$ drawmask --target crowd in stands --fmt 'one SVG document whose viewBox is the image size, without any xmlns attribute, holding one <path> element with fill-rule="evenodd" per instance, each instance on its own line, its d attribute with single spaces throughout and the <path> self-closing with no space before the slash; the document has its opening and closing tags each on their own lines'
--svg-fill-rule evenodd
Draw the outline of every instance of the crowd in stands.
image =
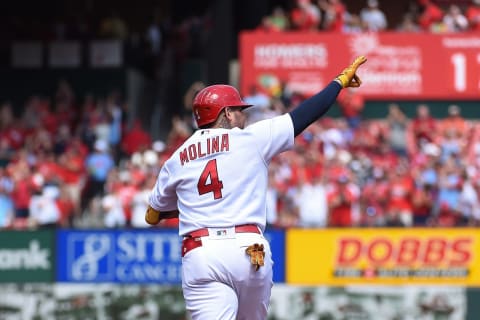
<svg viewBox="0 0 480 320">
<path fill-rule="evenodd" d="M 453 104 L 448 107 L 448 116 L 442 119 L 431 117 L 428 104 L 419 103 L 415 117 L 409 119 L 397 103 L 388 104 L 388 116 L 384 119 L 361 119 L 364 102 L 359 91 L 350 91 L 343 90 L 336 103 L 344 116 L 337 118 L 325 117 L 312 125 L 297 139 L 295 151 L 282 154 L 270 166 L 269 212 L 268 221 L 271 225 L 282 227 L 300 226 L 305 227 L 342 227 L 357 226 L 361 227 L 480 226 L 480 121 L 462 118 L 460 106 Z M 249 113 L 256 121 L 289 110 L 299 102 L 296 96 L 282 97 L 280 102 L 273 100 L 267 105 L 254 107 Z M 259 98 L 260 92 L 244 98 L 248 101 L 263 101 Z"/>
<path fill-rule="evenodd" d="M 303 227 L 458 226 L 480 226 L 480 122 L 464 119 L 458 106 L 450 105 L 447 118 L 431 118 L 428 104 L 419 104 L 415 118 L 408 118 L 398 105 L 391 103 L 386 119 L 361 119 L 363 100 L 340 96 L 337 103 L 342 112 L 353 99 L 356 112 L 339 118 L 325 117 L 315 123 L 296 139 L 296 148 L 279 156 L 270 164 L 268 199 L 268 224 L 282 228 L 297 226 Z M 129 121 L 125 102 L 121 94 L 114 92 L 105 97 L 86 96 L 78 99 L 68 82 L 61 81 L 53 98 L 33 96 L 27 101 L 21 114 L 16 115 L 7 101 L 0 106 L 0 228 L 26 229 L 30 228 L 69 227 L 83 228 L 148 227 L 144 220 L 147 199 L 162 163 L 196 129 L 191 116 L 173 118 L 171 131 L 165 141 L 155 140 L 134 120 Z M 287 112 L 303 100 L 284 91 L 280 97 L 271 98 L 253 90 L 244 99 L 256 105 L 248 110 L 248 123 Z M 195 82 L 185 96 L 185 109 L 189 110 L 189 101 L 203 83 Z M 179 222 L 169 219 L 159 225 L 173 227 Z M 359 92 L 346 92 L 341 95 L 354 96 Z"/>
<path fill-rule="evenodd" d="M 441 119 L 432 117 L 428 105 L 419 103 L 415 117 L 409 118 L 398 105 L 392 102 L 388 107 L 388 116 L 384 119 L 361 119 L 365 101 L 357 90 L 343 90 L 337 101 L 342 117 L 325 117 L 313 124 L 297 138 L 295 149 L 280 155 L 270 164 L 267 223 L 278 228 L 296 227 L 347 227 L 480 226 L 480 121 L 463 119 L 460 107 L 453 103 L 448 109 L 449 116 Z M 21 109 L 20 115 L 8 100 L 0 105 L 0 228 L 20 229 L 62 227 L 89 228 L 148 227 L 144 220 L 148 196 L 163 162 L 195 129 L 191 111 L 191 100 L 205 84 L 195 81 L 185 94 L 183 115 L 172 118 L 171 130 L 164 141 L 154 140 L 138 121 L 129 118 L 126 102 L 121 93 L 115 91 L 104 97 L 89 95 L 78 97 L 68 82 L 61 80 L 53 97 L 31 96 Z M 392 29 L 409 32 L 454 32 L 480 29 L 480 0 L 441 6 L 430 0 L 419 0 L 406 12 L 401 25 L 392 26 L 382 11 L 382 0 L 366 0 L 364 9 L 354 14 L 339 0 L 295 0 L 295 7 L 288 10 L 278 6 L 262 20 L 259 30 L 274 32 L 292 30 L 328 30 L 349 33 Z M 302 101 L 302 96 L 285 91 L 274 97 L 267 96 L 252 87 L 245 100 L 256 106 L 248 109 L 249 123 L 287 112 Z M 179 59 L 193 55 L 205 42 L 194 35 L 209 21 L 194 17 L 179 24 L 171 38 Z M 106 38 L 135 39 L 135 35 L 117 15 L 113 14 L 98 22 L 96 32 Z M 163 28 L 156 17 L 142 35 L 153 52 L 161 52 Z M 58 22 L 53 30 L 55 39 L 74 38 L 89 34 L 92 30 L 67 28 L 64 23 Z M 178 220 L 163 221 L 158 227 L 176 227 Z"/>
<path fill-rule="evenodd" d="M 388 15 L 382 7 L 382 0 L 364 0 L 364 5 L 361 9 L 356 11 L 351 9 L 341 0 L 294 0 L 294 7 L 288 7 L 276 6 L 271 13 L 263 18 L 257 29 L 266 32 L 303 31 L 327 31 L 349 33 L 390 31 L 409 32 L 422 32 L 444 33 L 474 31 L 480 30 L 480 0 L 462 1 L 447 1 L 443 3 L 433 0 L 412 0 L 403 14 L 399 23 L 388 21 Z M 384 0 L 385 7 L 388 3 Z"/>
</svg>

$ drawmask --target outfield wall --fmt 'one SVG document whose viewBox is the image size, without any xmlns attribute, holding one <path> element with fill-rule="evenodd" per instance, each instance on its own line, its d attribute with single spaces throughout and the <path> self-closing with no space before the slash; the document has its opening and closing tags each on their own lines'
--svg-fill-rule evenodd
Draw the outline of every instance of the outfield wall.
<svg viewBox="0 0 480 320">
<path fill-rule="evenodd" d="M 480 229 L 304 229 L 270 230 L 265 234 L 271 244 L 274 257 L 274 276 L 275 284 L 272 295 L 271 319 L 337 319 L 343 317 L 354 319 L 393 319 L 400 314 L 403 319 L 419 319 L 420 315 L 448 319 L 478 319 L 480 315 L 480 264 L 478 256 L 480 239 Z M 181 291 L 181 268 L 180 239 L 174 229 L 122 230 L 60 230 L 4 231 L 0 233 L 0 319 L 39 319 L 39 317 L 61 319 L 133 319 L 136 312 L 146 313 L 145 319 L 185 319 L 185 308 Z"/>
</svg>

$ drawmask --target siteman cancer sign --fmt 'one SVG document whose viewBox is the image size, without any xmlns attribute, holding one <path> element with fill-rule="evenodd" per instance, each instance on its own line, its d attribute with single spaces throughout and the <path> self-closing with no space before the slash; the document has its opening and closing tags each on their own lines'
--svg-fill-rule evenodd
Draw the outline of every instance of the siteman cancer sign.
<svg viewBox="0 0 480 320">
<path fill-rule="evenodd" d="M 163 230 L 159 233 L 152 230 L 134 230 L 130 231 L 124 230 L 59 230 L 57 236 L 57 282 L 75 282 L 79 283 L 100 282 L 123 283 L 153 283 L 176 284 L 181 282 L 181 254 L 179 237 L 176 230 Z"/>
<path fill-rule="evenodd" d="M 292 229 L 287 232 L 286 248 L 287 274 L 286 282 L 290 284 L 348 285 L 355 284 L 401 285 L 410 284 L 448 284 L 474 286 L 480 285 L 480 229 L 414 229 L 350 229 L 314 230 Z"/>
<path fill-rule="evenodd" d="M 150 228 L 148 229 L 101 230 L 72 230 L 61 229 L 57 231 L 56 257 L 56 281 L 61 282 L 84 283 L 100 283 L 181 284 L 181 239 L 177 229 Z M 273 230 L 265 234 L 271 244 L 271 249 L 275 257 L 274 276 L 274 282 L 284 282 L 285 277 L 284 260 L 284 230 L 278 231 Z"/>
</svg>

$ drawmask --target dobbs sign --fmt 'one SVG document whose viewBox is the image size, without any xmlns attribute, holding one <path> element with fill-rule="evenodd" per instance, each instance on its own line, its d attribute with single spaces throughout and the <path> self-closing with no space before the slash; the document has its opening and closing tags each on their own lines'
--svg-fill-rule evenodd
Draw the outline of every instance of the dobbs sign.
<svg viewBox="0 0 480 320">
<path fill-rule="evenodd" d="M 353 284 L 447 284 L 480 286 L 480 260 L 477 253 L 480 252 L 480 230 L 476 229 L 362 229 L 304 230 L 296 229 L 288 231 L 286 244 L 287 268 L 287 283 L 302 284 L 348 285 Z"/>
</svg>

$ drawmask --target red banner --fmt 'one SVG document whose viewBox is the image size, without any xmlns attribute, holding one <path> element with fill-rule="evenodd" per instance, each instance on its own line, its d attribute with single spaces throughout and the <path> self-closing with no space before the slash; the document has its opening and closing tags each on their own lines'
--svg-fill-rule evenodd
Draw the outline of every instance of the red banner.
<svg viewBox="0 0 480 320">
<path fill-rule="evenodd" d="M 366 55 L 369 61 L 357 72 L 363 81 L 362 92 L 366 98 L 378 100 L 393 99 L 410 100 L 421 99 L 466 100 L 479 99 L 480 87 L 480 35 L 464 34 L 443 35 L 402 33 L 366 33 L 347 35 L 335 33 L 300 33 L 294 32 L 282 33 L 244 32 L 240 37 L 241 93 L 246 96 L 251 85 L 257 85 L 263 90 L 271 94 L 277 94 L 282 86 L 307 95 L 315 94 L 326 85 L 358 55 Z"/>
</svg>

